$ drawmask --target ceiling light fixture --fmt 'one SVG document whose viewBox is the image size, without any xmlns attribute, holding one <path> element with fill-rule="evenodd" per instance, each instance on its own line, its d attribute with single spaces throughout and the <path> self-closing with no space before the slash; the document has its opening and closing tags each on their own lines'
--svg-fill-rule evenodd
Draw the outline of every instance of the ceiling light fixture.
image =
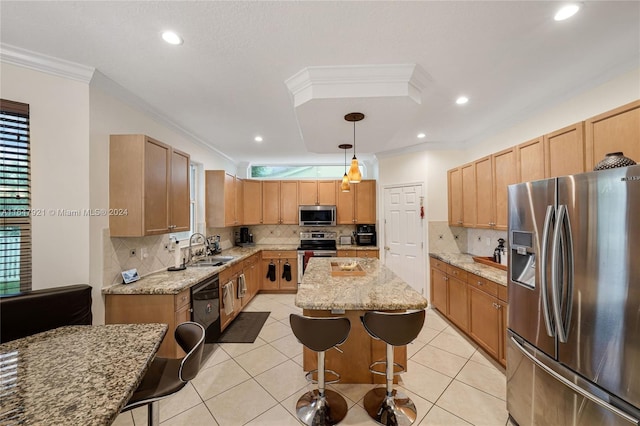
<svg viewBox="0 0 640 426">
<path fill-rule="evenodd" d="M 166 31 L 162 33 L 162 36 L 163 40 L 170 44 L 175 45 L 179 45 L 183 44 L 183 40 L 179 35 L 174 32 L 170 31 Z"/>
<path fill-rule="evenodd" d="M 465 96 L 461 96 L 456 99 L 456 104 L 461 105 L 465 104 L 470 100 Z"/>
<path fill-rule="evenodd" d="M 343 176 L 340 188 L 342 192 L 350 192 L 350 188 L 349 179 L 347 173 L 347 163 L 346 156 L 347 150 L 353 147 L 353 145 L 349 144 L 341 144 L 340 143 L 339 148 L 344 150 L 344 164 L 345 172 Z"/>
<path fill-rule="evenodd" d="M 423 139 L 427 136 L 426 135 L 425 133 L 419 133 L 417 136 L 417 138 L 422 139 Z"/>
<path fill-rule="evenodd" d="M 345 121 L 353 122 L 354 126 L 354 144 L 353 142 L 354 153 L 351 164 L 348 174 L 349 182 L 353 184 L 358 183 L 362 180 L 361 171 L 360 173 L 358 161 L 356 156 L 355 139 L 355 123 L 364 119 L 365 115 L 361 113 L 357 112 L 352 112 L 344 116 Z"/>
<path fill-rule="evenodd" d="M 256 136 L 254 139 L 255 142 L 262 142 L 263 140 L 264 139 L 260 136 Z"/>
<path fill-rule="evenodd" d="M 580 8 L 580 4 L 572 3 L 573 4 L 568 4 L 562 7 L 558 10 L 554 16 L 554 21 L 562 21 L 567 19 L 571 17 L 577 13 Z"/>
</svg>

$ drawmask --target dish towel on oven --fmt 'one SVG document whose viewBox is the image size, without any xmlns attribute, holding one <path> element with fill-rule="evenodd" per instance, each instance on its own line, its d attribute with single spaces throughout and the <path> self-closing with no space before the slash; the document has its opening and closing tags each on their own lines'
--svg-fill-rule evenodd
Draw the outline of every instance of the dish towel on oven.
<svg viewBox="0 0 640 426">
<path fill-rule="evenodd" d="M 223 286 L 223 303 L 225 314 L 228 315 L 232 314 L 234 311 L 234 286 L 233 281 L 229 281 L 228 283 Z"/>
<path fill-rule="evenodd" d="M 243 298 L 246 294 L 247 289 L 246 286 L 245 275 L 241 273 L 238 277 L 238 298 Z"/>
</svg>

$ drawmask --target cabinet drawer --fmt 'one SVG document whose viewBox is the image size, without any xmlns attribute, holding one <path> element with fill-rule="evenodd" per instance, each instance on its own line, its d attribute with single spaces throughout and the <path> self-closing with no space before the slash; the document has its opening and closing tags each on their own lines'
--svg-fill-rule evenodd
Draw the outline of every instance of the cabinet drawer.
<svg viewBox="0 0 640 426">
<path fill-rule="evenodd" d="M 486 279 L 475 274 L 469 273 L 467 279 L 468 284 L 493 296 L 498 296 L 498 284 L 492 281 Z"/>
<path fill-rule="evenodd" d="M 357 250 L 357 255 L 358 257 L 369 258 L 377 258 L 378 256 L 378 252 L 373 250 Z"/>
<path fill-rule="evenodd" d="M 175 311 L 177 311 L 184 306 L 190 304 L 190 289 L 186 289 L 176 295 L 174 301 Z"/>
<path fill-rule="evenodd" d="M 497 284 L 498 296 L 499 299 L 504 302 L 508 302 L 508 290 L 507 286 L 505 286 Z"/>
<path fill-rule="evenodd" d="M 465 271 L 461 269 L 454 266 L 448 265 L 447 266 L 447 274 L 448 274 L 462 281 L 466 282 L 467 280 L 468 273 Z"/>
<path fill-rule="evenodd" d="M 357 251 L 355 250 L 338 250 L 337 253 L 338 257 L 357 257 Z"/>
<path fill-rule="evenodd" d="M 431 257 L 430 263 L 431 267 L 439 270 L 445 273 L 447 272 L 447 264 L 444 262 L 440 260 L 433 257 Z"/>
</svg>

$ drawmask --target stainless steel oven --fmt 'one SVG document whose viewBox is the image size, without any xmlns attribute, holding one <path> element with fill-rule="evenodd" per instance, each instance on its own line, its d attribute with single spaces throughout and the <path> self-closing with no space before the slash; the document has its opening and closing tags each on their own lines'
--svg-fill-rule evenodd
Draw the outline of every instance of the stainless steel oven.
<svg viewBox="0 0 640 426">
<path fill-rule="evenodd" d="M 314 231 L 308 232 L 300 232 L 300 246 L 298 247 L 297 256 L 298 274 L 297 281 L 299 285 L 301 283 L 305 268 L 308 261 L 311 257 L 337 257 L 336 240 L 337 236 L 336 232 Z"/>
</svg>

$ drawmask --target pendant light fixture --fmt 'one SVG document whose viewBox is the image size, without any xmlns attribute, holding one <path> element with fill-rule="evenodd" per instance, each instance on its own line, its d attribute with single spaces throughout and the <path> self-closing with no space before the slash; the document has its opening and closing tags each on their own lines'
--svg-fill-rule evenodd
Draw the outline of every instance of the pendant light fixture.
<svg viewBox="0 0 640 426">
<path fill-rule="evenodd" d="M 354 141 L 353 146 L 354 150 L 354 154 L 352 159 L 350 168 L 348 173 L 349 183 L 355 184 L 360 182 L 362 178 L 359 168 L 358 161 L 356 157 L 355 138 L 355 123 L 364 119 L 364 114 L 358 112 L 354 112 L 348 114 L 343 117 L 347 121 L 353 122 L 354 128 Z"/>
<path fill-rule="evenodd" d="M 354 146 L 350 144 L 341 144 L 340 143 L 339 148 L 344 150 L 345 159 L 344 162 L 345 172 L 342 179 L 342 184 L 341 182 L 340 188 L 342 192 L 350 192 L 350 188 L 349 179 L 347 174 L 346 157 L 347 150 L 352 148 Z"/>
</svg>

